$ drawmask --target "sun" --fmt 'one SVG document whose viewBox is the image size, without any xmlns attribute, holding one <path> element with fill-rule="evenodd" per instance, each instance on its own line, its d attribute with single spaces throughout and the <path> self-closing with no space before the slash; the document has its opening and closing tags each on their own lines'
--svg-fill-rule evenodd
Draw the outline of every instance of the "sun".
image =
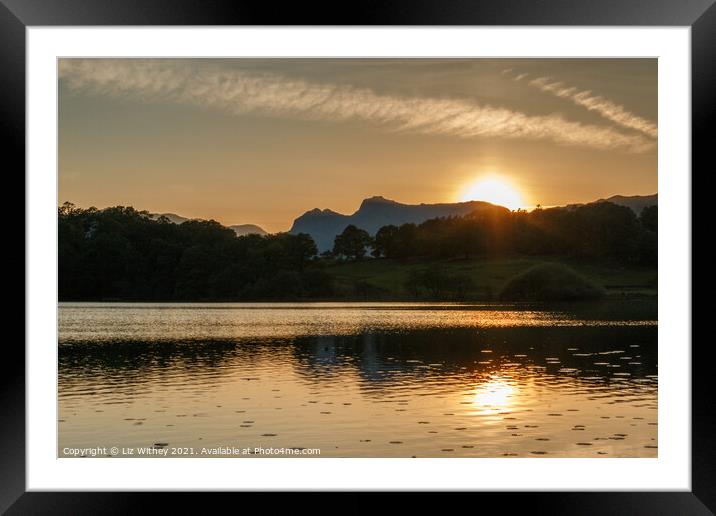
<svg viewBox="0 0 716 516">
<path fill-rule="evenodd" d="M 460 195 L 460 201 L 486 201 L 498 205 L 503 206 L 511 210 L 515 210 L 524 206 L 522 195 L 508 180 L 496 177 L 485 177 L 476 180 L 464 187 Z"/>
</svg>

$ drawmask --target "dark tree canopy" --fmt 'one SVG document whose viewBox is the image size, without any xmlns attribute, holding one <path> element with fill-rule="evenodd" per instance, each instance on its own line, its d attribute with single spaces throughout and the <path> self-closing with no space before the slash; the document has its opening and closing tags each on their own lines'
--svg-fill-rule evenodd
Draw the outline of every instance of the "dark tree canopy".
<svg viewBox="0 0 716 516">
<path fill-rule="evenodd" d="M 651 228 L 648 217 L 637 218 L 632 209 L 607 202 L 599 202 L 572 208 L 538 209 L 528 213 L 524 211 L 481 210 L 463 217 L 451 217 L 428 220 L 418 225 L 385 226 L 376 233 L 372 252 L 374 256 L 403 260 L 409 258 L 452 258 L 495 257 L 518 254 L 531 255 L 549 255 L 596 259 L 606 262 L 655 265 L 655 233 Z"/>
<path fill-rule="evenodd" d="M 397 240 L 398 227 L 394 225 L 387 225 L 380 228 L 377 232 L 374 239 L 372 255 L 375 257 L 386 256 L 395 256 L 399 250 L 396 248 Z"/>
<path fill-rule="evenodd" d="M 59 254 L 59 296 L 61 300 L 91 300 L 110 299 L 133 300 L 237 300 L 284 299 L 328 296 L 332 294 L 331 280 L 320 262 L 315 260 L 316 246 L 310 236 L 303 234 L 248 235 L 237 237 L 234 231 L 214 221 L 192 220 L 176 225 L 165 219 L 153 220 L 148 213 L 124 207 L 81 209 L 66 203 L 58 210 Z"/>
<path fill-rule="evenodd" d="M 345 228 L 341 234 L 335 237 L 333 252 L 335 255 L 347 257 L 351 259 L 360 259 L 365 256 L 367 247 L 371 246 L 372 240 L 367 231 L 358 228 L 354 225 L 350 225 Z"/>
</svg>

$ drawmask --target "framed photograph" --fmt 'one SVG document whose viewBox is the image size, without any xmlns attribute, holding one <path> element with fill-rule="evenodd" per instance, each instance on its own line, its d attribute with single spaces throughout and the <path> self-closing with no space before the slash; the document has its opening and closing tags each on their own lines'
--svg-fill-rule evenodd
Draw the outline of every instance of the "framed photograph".
<svg viewBox="0 0 716 516">
<path fill-rule="evenodd" d="M 713 110 L 716 8 L 709 1 L 598 6 L 583 2 L 514 3 L 392 4 L 342 17 L 266 13 L 246 3 L 201 9 L 187 1 L 118 8 L 106 2 L 12 2 L 2 4 L 5 140 L 26 170 L 26 339 L 3 382 L 6 414 L 1 508 L 11 514 L 90 511 L 110 505 L 123 514 L 144 503 L 136 491 L 519 491 L 532 508 L 584 513 L 709 514 L 715 507 L 708 351 L 691 346 L 692 161 L 707 149 L 706 125 Z"/>
</svg>

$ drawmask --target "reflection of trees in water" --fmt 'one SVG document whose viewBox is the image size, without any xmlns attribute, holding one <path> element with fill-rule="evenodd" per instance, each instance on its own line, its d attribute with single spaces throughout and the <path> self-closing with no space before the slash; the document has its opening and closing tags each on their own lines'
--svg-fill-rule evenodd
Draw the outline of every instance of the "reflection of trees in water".
<svg viewBox="0 0 716 516">
<path fill-rule="evenodd" d="M 438 329 L 388 333 L 368 333 L 356 336 L 318 337 L 295 339 L 293 349 L 296 359 L 296 371 L 310 381 L 320 384 L 326 377 L 341 375 L 348 366 L 358 374 L 362 388 L 374 393 L 382 385 L 387 388 L 401 383 L 438 380 L 445 377 L 463 376 L 467 379 L 491 375 L 512 363 L 520 367 L 536 365 L 545 367 L 543 374 L 554 376 L 576 376 L 589 378 L 590 382 L 609 382 L 610 378 L 601 367 L 594 366 L 594 362 L 614 361 L 614 357 L 640 355 L 639 365 L 630 365 L 623 360 L 618 371 L 631 373 L 630 380 L 656 374 L 657 327 L 594 327 L 491 328 L 477 331 L 472 329 Z M 619 354 L 599 355 L 599 352 L 624 351 Z M 559 362 L 547 363 L 546 358 L 558 358 Z"/>
<path fill-rule="evenodd" d="M 90 382 L 100 385 L 113 385 L 130 392 L 147 384 L 176 383 L 178 379 L 185 378 L 187 384 L 198 378 L 218 381 L 224 376 L 254 369 L 266 361 L 291 360 L 285 341 L 238 342 L 232 341 L 136 342 L 125 341 L 105 343 L 76 343 L 60 345 L 58 349 L 60 393 L 65 388 L 70 389 L 76 385 L 82 386 Z"/>
<path fill-rule="evenodd" d="M 115 343 L 77 343 L 60 345 L 58 351 L 59 395 L 68 394 L 78 389 L 111 389 L 114 394 L 124 396 L 131 399 L 149 387 L 164 383 L 170 383 L 178 376 L 190 369 L 215 367 L 227 350 L 225 346 L 210 346 L 203 349 L 191 344 L 179 345 L 174 343 L 119 342 Z"/>
<path fill-rule="evenodd" d="M 333 382 L 347 376 L 357 376 L 362 390 L 373 393 L 405 383 L 437 382 L 446 377 L 464 377 L 467 381 L 498 372 L 512 362 L 523 368 L 536 365 L 546 367 L 542 374 L 556 376 L 580 376 L 610 382 L 606 368 L 594 366 L 594 362 L 620 363 L 618 371 L 631 373 L 619 381 L 629 381 L 657 374 L 657 330 L 656 326 L 608 327 L 584 327 L 538 327 L 469 329 L 459 328 L 370 333 L 353 336 L 319 336 L 280 340 L 201 342 L 136 342 L 63 344 L 59 348 L 59 379 L 61 389 L 91 383 L 119 386 L 123 389 L 137 389 L 149 383 L 169 383 L 183 377 L 189 383 L 200 376 L 206 381 L 219 381 L 225 375 L 239 375 L 281 364 L 289 366 L 303 381 L 320 386 L 329 380 Z M 619 358 L 636 355 L 641 358 L 626 361 Z M 610 351 L 624 351 L 620 354 L 598 355 Z M 548 364 L 546 358 L 558 358 L 559 362 Z M 564 369 L 577 370 L 566 373 Z"/>
<path fill-rule="evenodd" d="M 180 343 L 172 342 L 135 342 L 93 343 L 68 343 L 59 346 L 59 372 L 68 371 L 75 373 L 84 372 L 94 374 L 119 370 L 129 375 L 137 375 L 152 369 L 207 367 L 218 367 L 237 346 L 231 342 L 209 342 L 205 343 L 191 342 Z"/>
</svg>

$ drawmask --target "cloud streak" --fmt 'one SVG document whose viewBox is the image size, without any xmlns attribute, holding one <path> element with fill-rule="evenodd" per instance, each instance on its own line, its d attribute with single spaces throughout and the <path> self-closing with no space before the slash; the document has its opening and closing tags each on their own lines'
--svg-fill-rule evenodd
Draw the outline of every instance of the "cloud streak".
<svg viewBox="0 0 716 516">
<path fill-rule="evenodd" d="M 371 90 L 339 85 L 316 83 L 293 79 L 277 74 L 263 74 L 217 68 L 198 70 L 181 61 L 122 59 L 62 59 L 59 65 L 59 77 L 71 90 L 100 95 L 136 98 L 145 102 L 164 102 L 200 106 L 239 115 L 250 113 L 271 116 L 323 121 L 359 121 L 375 124 L 391 131 L 450 136 L 465 138 L 487 137 L 518 138 L 552 141 L 559 144 L 638 153 L 650 151 L 655 143 L 639 134 L 625 134 L 612 128 L 569 121 L 558 115 L 534 116 L 506 108 L 489 106 L 465 99 L 410 97 L 377 94 Z"/>
<path fill-rule="evenodd" d="M 574 87 L 568 86 L 562 82 L 556 81 L 548 77 L 539 77 L 528 82 L 528 84 L 539 89 L 544 92 L 550 93 L 558 97 L 567 99 L 578 105 L 595 112 L 607 119 L 623 127 L 638 131 L 652 138 L 657 138 L 658 132 L 656 124 L 652 122 L 627 111 L 624 107 L 595 94 L 588 90 L 581 91 Z M 522 74 L 514 78 L 520 81 L 526 74 Z"/>
</svg>

